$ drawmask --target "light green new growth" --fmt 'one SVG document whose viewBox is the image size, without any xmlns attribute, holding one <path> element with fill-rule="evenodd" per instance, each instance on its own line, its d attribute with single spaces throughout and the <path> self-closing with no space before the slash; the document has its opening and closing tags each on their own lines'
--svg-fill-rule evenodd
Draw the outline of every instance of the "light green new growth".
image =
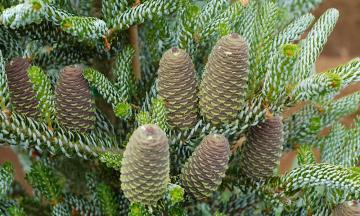
<svg viewBox="0 0 360 216">
<path fill-rule="evenodd" d="M 136 120 L 139 126 L 142 125 L 148 124 L 152 123 L 152 120 L 149 112 L 146 112 L 142 111 L 136 115 Z"/>
<path fill-rule="evenodd" d="M 184 200 L 185 190 L 179 185 L 173 184 L 169 184 L 168 189 L 168 197 L 171 202 L 172 205 L 174 205 L 178 203 L 183 201 Z"/>
<path fill-rule="evenodd" d="M 27 181 L 30 183 L 33 188 L 51 203 L 55 203 L 59 202 L 62 195 L 62 190 L 63 190 L 59 177 L 55 175 L 55 174 L 50 168 L 39 162 L 38 162 L 31 167 L 31 171 L 26 176 Z"/>
<path fill-rule="evenodd" d="M 157 98 L 152 101 L 151 110 L 151 123 L 158 125 L 161 129 L 165 131 L 165 132 L 168 131 L 169 127 L 167 123 L 167 111 L 166 109 L 164 100 L 160 99 L 161 98 Z"/>
<path fill-rule="evenodd" d="M 97 195 L 99 199 L 101 204 L 101 208 L 104 216 L 113 216 L 117 215 L 117 205 L 113 192 L 112 192 L 110 187 L 105 184 L 101 184 L 97 186 Z"/>
<path fill-rule="evenodd" d="M 133 203 L 132 205 L 131 203 L 130 210 L 128 216 L 151 216 L 151 214 L 147 211 L 146 207 L 142 204 L 137 203 Z"/>
<path fill-rule="evenodd" d="M 299 149 L 298 152 L 297 161 L 298 159 L 298 163 L 301 167 L 302 165 L 315 164 L 316 162 L 315 157 L 313 152 L 312 147 L 306 145 L 302 145 Z"/>
<path fill-rule="evenodd" d="M 116 170 L 120 171 L 121 166 L 122 154 L 107 152 L 99 155 L 99 160 L 107 166 L 107 167 L 112 168 Z"/>
<path fill-rule="evenodd" d="M 24 209 L 15 205 L 11 207 L 7 210 L 9 215 L 10 216 L 26 216 L 26 212 L 25 214 Z"/>
<path fill-rule="evenodd" d="M 55 98 L 51 83 L 47 75 L 40 68 L 35 66 L 31 66 L 28 70 L 27 72 L 30 80 L 33 85 L 33 88 L 36 93 L 36 98 L 39 102 L 38 108 L 41 112 L 43 119 L 48 123 L 52 122 L 51 121 L 55 116 Z"/>
<path fill-rule="evenodd" d="M 132 113 L 131 105 L 128 103 L 123 103 L 121 102 L 117 104 L 114 109 L 114 112 L 117 117 L 124 119 L 126 119 L 130 117 Z"/>
</svg>

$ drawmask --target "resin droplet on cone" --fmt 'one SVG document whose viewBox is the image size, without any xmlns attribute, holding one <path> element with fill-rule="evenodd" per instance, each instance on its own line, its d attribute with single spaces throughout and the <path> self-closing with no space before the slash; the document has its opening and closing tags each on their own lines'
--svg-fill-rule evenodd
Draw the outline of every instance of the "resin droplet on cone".
<svg viewBox="0 0 360 216">
<path fill-rule="evenodd" d="M 11 103 L 14 107 L 14 110 L 19 113 L 25 115 L 29 117 L 36 118 L 40 117 L 40 112 L 37 108 L 40 102 L 36 98 L 36 94 L 31 83 L 27 72 L 30 67 L 29 61 L 23 58 L 14 58 L 7 64 L 5 69 L 7 77 L 10 94 Z"/>
<path fill-rule="evenodd" d="M 196 78 L 194 66 L 190 57 L 184 50 L 173 48 L 164 53 L 160 62 L 158 73 L 158 93 L 160 97 L 164 99 L 166 107 L 168 111 L 167 119 L 170 126 L 178 128 L 189 128 L 196 124 L 198 115 L 197 114 L 197 100 Z"/>
<path fill-rule="evenodd" d="M 360 203 L 357 201 L 348 201 L 341 204 L 334 208 L 334 209 L 332 212 L 332 216 L 360 216 Z"/>
<path fill-rule="evenodd" d="M 84 78 L 82 73 L 83 69 L 80 65 L 72 65 L 64 68 L 61 73 L 59 79 L 56 89 L 56 100 L 57 118 L 60 124 L 64 126 L 69 129 L 76 130 L 83 132 L 87 131 L 93 128 L 95 123 L 95 109 L 88 83 Z"/>
<path fill-rule="evenodd" d="M 131 136 L 125 150 L 123 157 L 121 169 L 121 189 L 124 191 L 125 197 L 133 203 L 137 202 L 149 205 L 155 204 L 158 200 L 162 198 L 166 190 L 169 180 L 170 161 L 169 156 L 169 147 L 168 140 L 165 133 L 157 125 L 151 124 L 147 124 L 137 128 Z"/>
<path fill-rule="evenodd" d="M 228 123 L 235 119 L 237 115 L 245 95 L 247 85 L 248 65 L 248 46 L 245 40 L 237 34 L 233 33 L 232 34 L 222 37 L 215 45 L 209 57 L 205 70 L 199 93 L 200 100 L 199 105 L 201 114 L 209 121 L 213 124 L 218 125 L 222 123 Z"/>
<path fill-rule="evenodd" d="M 226 171 L 228 167 L 228 163 L 230 154 L 230 149 L 228 141 L 223 135 L 213 134 L 214 135 L 209 135 L 204 138 L 201 143 L 196 149 L 185 165 L 182 171 L 181 178 L 182 184 L 187 192 L 193 195 L 197 200 L 203 200 L 211 196 L 212 193 L 217 190 L 218 187 L 221 183 Z"/>
<path fill-rule="evenodd" d="M 241 154 L 240 166 L 243 174 L 249 177 L 256 179 L 260 179 L 269 177 L 273 175 L 273 171 L 278 165 L 281 156 L 283 141 L 283 126 L 282 121 L 280 117 L 272 117 L 257 125 L 251 127 L 247 135 L 247 140 Z"/>
</svg>

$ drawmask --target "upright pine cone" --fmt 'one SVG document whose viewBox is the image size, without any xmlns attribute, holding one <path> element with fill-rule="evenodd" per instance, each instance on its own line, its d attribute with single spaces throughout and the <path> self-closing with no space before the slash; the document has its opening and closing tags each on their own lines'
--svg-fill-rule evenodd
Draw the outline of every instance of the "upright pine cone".
<svg viewBox="0 0 360 216">
<path fill-rule="evenodd" d="M 196 78 L 194 66 L 190 57 L 184 50 L 173 48 L 164 53 L 160 62 L 158 73 L 158 90 L 159 96 L 165 100 L 165 105 L 168 111 L 168 115 L 167 116 L 169 125 L 178 128 L 191 128 L 197 121 L 197 100 Z"/>
<path fill-rule="evenodd" d="M 243 149 L 240 163 L 240 167 L 244 174 L 252 178 L 256 179 L 260 179 L 272 176 L 274 170 L 277 166 L 281 156 L 282 147 L 283 143 L 283 126 L 282 121 L 280 117 L 272 117 L 257 125 L 251 127 L 247 135 L 247 140 Z"/>
<path fill-rule="evenodd" d="M 165 133 L 157 126 L 153 124 L 146 124 L 136 129 L 130 138 L 123 156 L 121 171 L 121 187 L 124 192 L 126 198 L 128 198 L 132 203 L 137 202 L 149 205 L 155 204 L 163 196 L 166 191 L 167 185 L 169 182 L 169 173 L 170 165 L 168 140 Z"/>
<path fill-rule="evenodd" d="M 335 208 L 332 213 L 332 216 L 360 216 L 360 203 L 357 201 L 348 201 L 341 204 L 336 207 Z"/>
<path fill-rule="evenodd" d="M 217 42 L 210 55 L 205 70 L 200 88 L 200 100 L 199 105 L 201 114 L 213 124 L 218 125 L 224 122 L 229 122 L 235 119 L 244 98 L 247 80 L 248 66 L 248 46 L 244 39 L 236 33 L 231 34 L 223 37 Z"/>
<path fill-rule="evenodd" d="M 193 195 L 197 200 L 203 200 L 211 196 L 212 192 L 216 191 L 221 182 L 227 168 L 230 154 L 230 149 L 228 140 L 222 135 L 214 134 L 213 135 L 209 135 L 204 138 L 201 143 L 196 149 L 183 168 L 181 176 L 182 184 L 187 192 Z"/>
<path fill-rule="evenodd" d="M 80 65 L 72 65 L 64 68 L 60 75 L 58 83 L 56 89 L 56 102 L 57 116 L 59 123 L 69 129 L 76 130 L 83 132 L 87 131 L 93 128 L 95 123 L 95 109 L 88 83 L 84 78 L 82 73 L 83 69 Z"/>
<path fill-rule="evenodd" d="M 11 99 L 11 102 L 14 107 L 15 111 L 29 117 L 36 118 L 40 117 L 40 112 L 37 108 L 40 102 L 36 98 L 36 94 L 31 83 L 27 72 L 30 66 L 30 64 L 28 60 L 21 58 L 13 58 L 6 66 L 6 72 Z"/>
</svg>

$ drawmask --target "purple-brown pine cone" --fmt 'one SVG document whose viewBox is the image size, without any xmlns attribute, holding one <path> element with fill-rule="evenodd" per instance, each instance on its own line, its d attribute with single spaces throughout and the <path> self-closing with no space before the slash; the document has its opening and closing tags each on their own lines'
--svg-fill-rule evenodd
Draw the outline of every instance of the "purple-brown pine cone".
<svg viewBox="0 0 360 216">
<path fill-rule="evenodd" d="M 249 177 L 256 179 L 261 179 L 266 178 L 272 176 L 275 168 L 277 168 L 281 156 L 283 141 L 283 126 L 282 121 L 280 117 L 271 117 L 263 122 L 251 127 L 247 135 L 247 140 L 243 149 L 242 153 L 242 157 L 240 162 L 240 166 L 244 174 Z"/>
<path fill-rule="evenodd" d="M 233 33 L 221 38 L 214 47 L 208 59 L 200 88 L 199 99 L 200 97 L 199 105 L 200 111 L 203 116 L 214 125 L 218 125 L 224 123 L 228 123 L 235 119 L 240 109 L 241 105 L 244 100 L 247 84 L 249 62 L 248 57 L 248 46 L 245 40 L 240 35 Z"/>
<path fill-rule="evenodd" d="M 69 129 L 78 131 L 83 132 L 90 130 L 94 127 L 95 123 L 95 108 L 91 93 L 89 86 L 87 82 L 84 78 L 82 73 L 84 69 L 79 65 L 72 65 L 64 68 L 61 73 L 59 79 L 56 89 L 56 100 L 57 118 L 60 124 Z"/>
<path fill-rule="evenodd" d="M 187 192 L 193 195 L 196 199 L 201 200 L 205 200 L 206 198 L 211 196 L 213 192 L 217 190 L 218 187 L 221 183 L 226 171 L 228 167 L 229 158 L 230 154 L 230 149 L 228 140 L 222 135 L 213 134 L 205 137 L 184 166 L 182 171 L 181 178 L 182 184 Z"/>
<path fill-rule="evenodd" d="M 332 216 L 360 216 L 360 204 L 359 202 L 354 200 L 355 201 L 348 201 L 341 204 L 334 208 L 334 209 L 332 212 Z"/>
<path fill-rule="evenodd" d="M 121 189 L 123 190 L 125 197 L 131 201 L 132 203 L 137 202 L 148 205 L 154 204 L 163 197 L 170 179 L 169 175 L 170 165 L 170 157 L 168 140 L 164 131 L 156 125 L 152 124 L 147 124 L 141 126 L 134 131 L 130 138 L 123 155 L 121 170 Z"/>
<path fill-rule="evenodd" d="M 198 101 L 197 95 L 196 78 L 194 66 L 190 57 L 185 51 L 177 48 L 172 48 L 164 53 L 160 62 L 158 73 L 158 95 L 164 99 L 168 113 L 167 117 L 169 125 L 176 128 L 189 128 L 196 124 L 198 115 L 197 103 Z"/>
<path fill-rule="evenodd" d="M 33 88 L 33 86 L 28 76 L 27 72 L 30 67 L 30 63 L 27 59 L 21 58 L 14 58 L 7 64 L 5 68 L 9 87 L 11 104 L 14 106 L 14 110 L 19 113 L 28 116 L 26 117 L 39 118 L 40 116 L 40 112 L 37 108 L 40 102 L 36 98 L 36 94 Z"/>
</svg>

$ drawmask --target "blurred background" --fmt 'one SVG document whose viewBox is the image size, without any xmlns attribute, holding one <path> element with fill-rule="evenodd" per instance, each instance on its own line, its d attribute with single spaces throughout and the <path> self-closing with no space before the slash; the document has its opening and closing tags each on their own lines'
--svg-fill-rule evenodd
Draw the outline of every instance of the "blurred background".
<svg viewBox="0 0 360 216">
<path fill-rule="evenodd" d="M 360 0 L 325 0 L 315 12 L 314 10 L 314 15 L 318 17 L 329 8 L 335 8 L 339 10 L 340 16 L 338 21 L 320 57 L 317 62 L 316 67 L 317 71 L 321 72 L 345 63 L 352 59 L 360 56 L 360 41 L 358 40 L 360 32 Z M 280 165 L 280 172 L 284 173 L 286 170 L 290 169 L 296 154 L 295 152 L 291 152 L 283 156 Z M 359 82 L 344 89 L 338 97 L 343 97 L 356 91 L 360 91 L 360 82 Z M 350 128 L 353 120 L 356 116 L 360 116 L 360 108 L 358 113 L 345 117 L 340 121 Z M 291 113 L 297 110 L 297 107 L 287 111 L 287 113 Z M 322 132 L 323 135 L 327 133 L 330 129 L 327 129 Z M 315 149 L 315 153 L 318 157 L 319 155 Z"/>
<path fill-rule="evenodd" d="M 314 13 L 317 17 L 329 8 L 337 8 L 340 12 L 340 17 L 335 29 L 331 35 L 321 56 L 317 63 L 316 67 L 319 72 L 323 71 L 344 63 L 356 57 L 360 57 L 360 42 L 359 38 L 360 32 L 360 0 L 326 0 Z M 17 157 L 8 147 L 0 147 L 0 163 L 7 161 L 12 161 L 16 170 L 16 180 L 23 185 L 24 185 L 28 192 L 31 193 L 31 188 L 27 186 L 24 180 L 24 173 Z M 284 172 L 290 168 L 296 155 L 296 152 L 291 152 L 283 156 L 280 165 L 280 172 Z M 345 89 L 339 97 L 349 94 L 355 91 L 360 91 L 360 82 Z M 359 113 L 347 117 L 341 120 L 348 126 L 351 127 L 352 120 L 356 115 L 360 116 L 360 111 Z M 297 108 L 287 111 L 292 112 Z M 326 134 L 326 131 L 322 132 Z"/>
</svg>

